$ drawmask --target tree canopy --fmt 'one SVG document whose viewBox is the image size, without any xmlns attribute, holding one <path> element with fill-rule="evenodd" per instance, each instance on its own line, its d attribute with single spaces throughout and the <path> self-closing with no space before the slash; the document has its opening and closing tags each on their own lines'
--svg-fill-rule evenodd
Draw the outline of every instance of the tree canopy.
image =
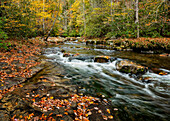
<svg viewBox="0 0 170 121">
<path fill-rule="evenodd" d="M 5 35 L 5 33 L 10 37 L 22 36 L 22 37 L 47 36 L 50 30 L 50 36 L 73 36 L 96 37 L 106 37 L 110 38 L 113 37 L 115 38 L 120 37 L 133 38 L 137 37 L 137 33 L 139 32 L 139 36 L 144 37 L 154 37 L 169 36 L 170 32 L 168 31 L 169 21 L 168 17 L 169 13 L 168 7 L 169 1 L 167 0 L 104 0 L 1 0 L 0 5 L 0 30 L 1 34 Z"/>
</svg>

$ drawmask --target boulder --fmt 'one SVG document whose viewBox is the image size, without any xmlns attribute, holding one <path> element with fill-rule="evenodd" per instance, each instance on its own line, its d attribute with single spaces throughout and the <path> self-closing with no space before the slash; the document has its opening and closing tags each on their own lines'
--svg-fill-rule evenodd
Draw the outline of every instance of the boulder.
<svg viewBox="0 0 170 121">
<path fill-rule="evenodd" d="M 110 56 L 97 56 L 94 58 L 94 62 L 102 63 L 106 63 L 110 61 Z"/>
<path fill-rule="evenodd" d="M 143 74 L 147 72 L 148 68 L 140 65 L 128 60 L 120 60 L 122 61 L 118 61 L 116 64 L 116 69 L 121 72 L 125 73 L 129 73 L 137 75 Z"/>
<path fill-rule="evenodd" d="M 64 39 L 62 38 L 53 37 L 49 37 L 47 41 L 52 43 L 63 44 L 64 44 Z"/>
</svg>

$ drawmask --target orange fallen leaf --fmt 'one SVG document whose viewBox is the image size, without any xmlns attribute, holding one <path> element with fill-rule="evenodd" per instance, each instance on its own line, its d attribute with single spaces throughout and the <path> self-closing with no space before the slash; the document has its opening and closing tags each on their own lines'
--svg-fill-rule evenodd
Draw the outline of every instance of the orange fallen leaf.
<svg viewBox="0 0 170 121">
<path fill-rule="evenodd" d="M 55 115 L 58 117 L 62 117 L 64 115 L 60 114 Z"/>
<path fill-rule="evenodd" d="M 68 113 L 66 111 L 64 114 L 68 115 Z"/>
<path fill-rule="evenodd" d="M 107 111 L 110 115 L 110 110 L 108 109 L 107 110 Z"/>
</svg>

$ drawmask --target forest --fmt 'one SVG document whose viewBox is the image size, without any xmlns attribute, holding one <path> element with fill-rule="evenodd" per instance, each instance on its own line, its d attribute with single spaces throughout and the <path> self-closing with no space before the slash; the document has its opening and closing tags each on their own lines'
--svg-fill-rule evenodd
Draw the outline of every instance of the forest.
<svg viewBox="0 0 170 121">
<path fill-rule="evenodd" d="M 52 27 L 52 30 L 49 36 L 65 36 L 63 37 L 71 36 L 69 37 L 81 36 L 89 38 L 101 37 L 114 38 L 119 38 L 121 37 L 126 38 L 149 37 L 169 37 L 169 9 L 168 11 L 169 1 L 167 0 L 104 0 L 1 0 L 0 5 L 0 24 L 1 38 L 12 37 L 20 37 L 27 38 L 39 36 L 47 36 Z"/>
<path fill-rule="evenodd" d="M 169 121 L 170 107 L 170 62 L 170 12 L 169 8 L 170 4 L 169 0 L 0 0 L 0 121 L 107 121 Z"/>
</svg>

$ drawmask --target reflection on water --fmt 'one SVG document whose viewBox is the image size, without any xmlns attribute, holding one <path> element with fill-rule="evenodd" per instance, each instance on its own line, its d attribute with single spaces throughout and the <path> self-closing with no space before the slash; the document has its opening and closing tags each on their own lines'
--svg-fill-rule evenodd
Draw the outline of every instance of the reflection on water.
<svg viewBox="0 0 170 121">
<path fill-rule="evenodd" d="M 170 58 L 159 57 L 158 55 L 150 54 L 142 54 L 131 52 L 120 52 L 112 50 L 102 49 L 98 49 L 86 46 L 84 44 L 80 44 L 68 43 L 59 47 L 47 48 L 45 54 L 49 59 L 51 61 L 55 61 L 64 67 L 66 73 L 65 78 L 70 78 L 73 84 L 79 85 L 80 91 L 86 94 L 90 94 L 96 96 L 104 96 L 110 100 L 111 100 L 113 107 L 119 107 L 119 112 L 118 117 L 119 115 L 120 120 L 147 120 L 145 121 L 152 120 L 167 120 L 170 113 L 170 74 L 161 76 L 152 72 L 148 72 L 142 77 L 150 77 L 153 81 L 150 83 L 145 83 L 130 77 L 129 74 L 124 74 L 120 72 L 115 69 L 115 64 L 117 60 L 126 59 L 132 60 L 138 63 L 149 67 L 150 68 L 160 68 L 169 72 L 170 68 L 169 61 L 170 63 Z M 70 61 L 68 57 L 64 57 L 60 50 L 64 50 L 68 53 L 74 54 L 79 53 L 81 57 L 93 57 L 97 55 L 104 55 L 114 57 L 118 59 L 114 61 L 109 63 L 96 63 L 92 61 L 87 59 L 82 61 L 81 59 L 74 59 Z"/>
</svg>

